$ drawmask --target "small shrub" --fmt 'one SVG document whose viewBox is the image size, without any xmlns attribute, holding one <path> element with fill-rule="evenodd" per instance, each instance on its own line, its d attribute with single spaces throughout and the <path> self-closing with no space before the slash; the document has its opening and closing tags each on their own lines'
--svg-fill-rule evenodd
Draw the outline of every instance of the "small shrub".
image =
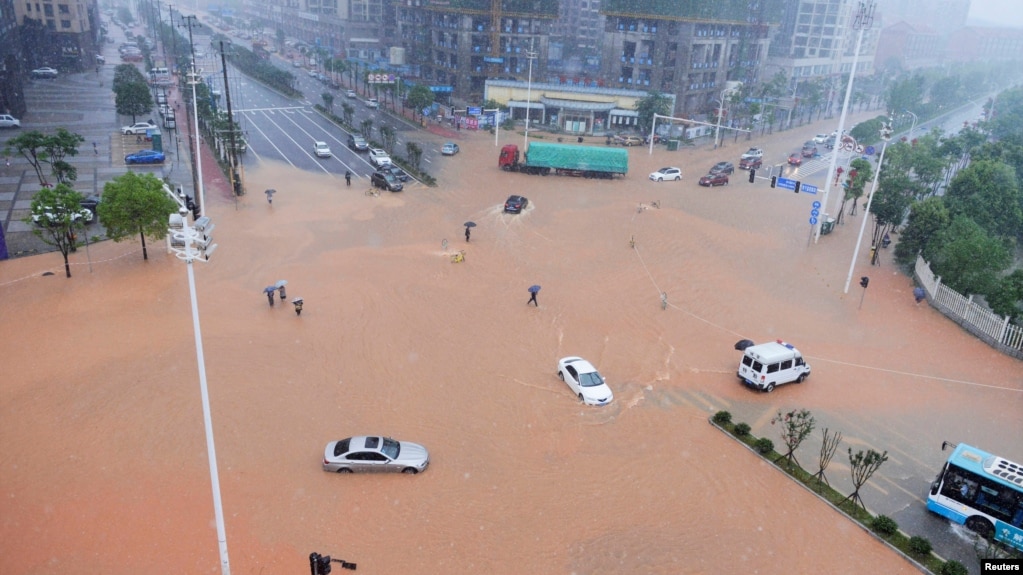
<svg viewBox="0 0 1023 575">
<path fill-rule="evenodd" d="M 963 564 L 955 560 L 951 560 L 943 564 L 939 570 L 939 575 L 968 575 L 969 571 Z"/>
<path fill-rule="evenodd" d="M 735 425 L 734 430 L 735 435 L 740 437 L 744 437 L 750 434 L 751 428 L 748 424 L 743 422 Z"/>
<path fill-rule="evenodd" d="M 770 453 L 773 449 L 773 443 L 770 439 L 766 438 L 760 438 L 754 443 L 754 448 L 758 453 L 762 454 L 766 454 Z"/>
<path fill-rule="evenodd" d="M 871 529 L 884 536 L 890 536 L 898 531 L 898 524 L 892 518 L 882 515 L 880 515 L 873 518 L 870 523 Z"/>
<path fill-rule="evenodd" d="M 926 555 L 930 553 L 932 549 L 932 544 L 928 539 L 918 536 L 912 536 L 908 543 L 908 547 L 911 552 L 918 555 Z"/>
<path fill-rule="evenodd" d="M 732 416 L 730 412 L 726 411 L 719 411 L 714 414 L 713 419 L 714 422 L 720 425 L 724 425 L 731 422 Z"/>
</svg>

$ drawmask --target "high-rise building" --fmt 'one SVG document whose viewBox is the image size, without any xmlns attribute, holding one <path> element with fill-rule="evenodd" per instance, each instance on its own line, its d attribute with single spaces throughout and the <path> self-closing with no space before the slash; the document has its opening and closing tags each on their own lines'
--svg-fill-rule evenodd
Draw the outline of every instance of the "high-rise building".
<svg viewBox="0 0 1023 575">
<path fill-rule="evenodd" d="M 676 94 L 676 115 L 689 115 L 706 112 L 716 106 L 713 102 L 740 83 L 752 85 L 760 80 L 768 49 L 770 27 L 778 26 L 783 0 L 724 0 L 693 2 L 667 2 L 656 0 L 602 0 L 600 11 L 606 18 L 603 37 L 601 71 L 609 86 Z"/>
<path fill-rule="evenodd" d="M 486 79 L 501 78 L 527 81 L 530 76 L 534 79 L 545 77 L 552 26 L 558 15 L 558 0 L 448 0 L 441 2 L 426 0 L 408 0 L 397 7 L 398 38 L 419 81 L 429 86 L 441 102 L 454 98 L 470 101 L 482 101 Z"/>
<path fill-rule="evenodd" d="M 24 73 L 22 47 L 19 36 L 18 24 L 12 0 L 0 0 L 0 112 L 19 116 L 23 115 L 26 109 L 23 86 L 24 80 Z"/>
<path fill-rule="evenodd" d="M 883 25 L 887 26 L 902 21 L 906 21 L 918 26 L 923 25 L 943 35 L 965 27 L 970 7 L 970 0 L 883 0 L 878 9 L 883 20 Z"/>
<path fill-rule="evenodd" d="M 31 50 L 24 50 L 28 59 L 27 66 L 36 67 L 47 66 L 68 70 L 81 70 L 93 65 L 100 33 L 100 23 L 97 0 L 30 0 L 25 2 L 13 2 L 15 18 L 20 25 L 20 39 L 25 47 L 31 46 Z"/>
<path fill-rule="evenodd" d="M 600 48 L 604 27 L 604 17 L 600 12 L 600 0 L 559 0 L 559 15 L 552 28 L 551 51 L 549 61 L 551 68 L 571 74 L 575 74 L 599 70 L 600 56 Z"/>
</svg>

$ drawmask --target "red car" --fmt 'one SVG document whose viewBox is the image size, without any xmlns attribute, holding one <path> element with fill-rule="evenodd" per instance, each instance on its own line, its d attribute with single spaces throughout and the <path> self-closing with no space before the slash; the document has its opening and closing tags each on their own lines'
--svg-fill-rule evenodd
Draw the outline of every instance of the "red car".
<svg viewBox="0 0 1023 575">
<path fill-rule="evenodd" d="M 709 174 L 700 178 L 699 185 L 704 186 L 721 186 L 728 185 L 729 181 L 729 177 L 727 173 L 719 173 L 715 174 Z"/>
<path fill-rule="evenodd" d="M 788 164 L 794 166 L 799 166 L 802 164 L 803 158 L 800 153 L 792 153 L 788 159 Z"/>
</svg>

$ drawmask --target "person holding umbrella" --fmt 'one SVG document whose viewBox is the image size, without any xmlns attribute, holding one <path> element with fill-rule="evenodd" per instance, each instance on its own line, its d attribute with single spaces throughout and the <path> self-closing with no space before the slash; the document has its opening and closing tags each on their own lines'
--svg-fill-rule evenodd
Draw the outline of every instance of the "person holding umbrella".
<svg viewBox="0 0 1023 575">
<path fill-rule="evenodd" d="M 468 221 L 464 223 L 465 229 L 465 239 L 467 243 L 470 241 L 470 232 L 471 228 L 476 226 L 477 224 L 471 221 Z"/>
<path fill-rule="evenodd" d="M 264 293 L 267 295 L 270 307 L 274 307 L 274 295 L 277 290 L 276 286 L 268 286 L 264 289 Z"/>
<path fill-rule="evenodd" d="M 295 308 L 296 315 L 300 317 L 303 307 L 304 301 L 302 297 L 298 297 L 291 301 Z"/>
<path fill-rule="evenodd" d="M 530 298 L 527 302 L 527 305 L 532 302 L 538 308 L 537 294 L 540 290 L 542 286 L 536 285 L 531 286 L 527 290 L 531 293 Z"/>
<path fill-rule="evenodd" d="M 349 188 L 351 185 L 351 181 L 352 173 L 350 170 L 346 170 L 345 177 L 346 184 Z"/>
<path fill-rule="evenodd" d="M 268 200 L 268 202 L 272 207 L 272 195 L 276 193 L 276 189 L 267 189 L 265 192 L 266 195 Z"/>
<path fill-rule="evenodd" d="M 285 280 L 280 280 L 273 286 L 279 291 L 279 295 L 281 302 L 285 301 L 286 297 L 286 293 L 285 286 L 289 283 Z"/>
</svg>

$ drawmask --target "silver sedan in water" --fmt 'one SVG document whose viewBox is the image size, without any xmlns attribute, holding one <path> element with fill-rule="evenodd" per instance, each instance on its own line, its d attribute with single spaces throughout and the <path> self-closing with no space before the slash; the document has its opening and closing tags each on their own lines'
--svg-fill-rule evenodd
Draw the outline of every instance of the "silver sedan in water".
<svg viewBox="0 0 1023 575">
<path fill-rule="evenodd" d="M 341 473 L 364 472 L 400 472 L 408 474 L 415 474 L 426 469 L 429 463 L 429 455 L 425 447 L 411 442 L 400 442 L 389 437 L 375 436 L 356 436 L 328 443 L 325 449 L 323 461 L 323 470 Z"/>
</svg>

